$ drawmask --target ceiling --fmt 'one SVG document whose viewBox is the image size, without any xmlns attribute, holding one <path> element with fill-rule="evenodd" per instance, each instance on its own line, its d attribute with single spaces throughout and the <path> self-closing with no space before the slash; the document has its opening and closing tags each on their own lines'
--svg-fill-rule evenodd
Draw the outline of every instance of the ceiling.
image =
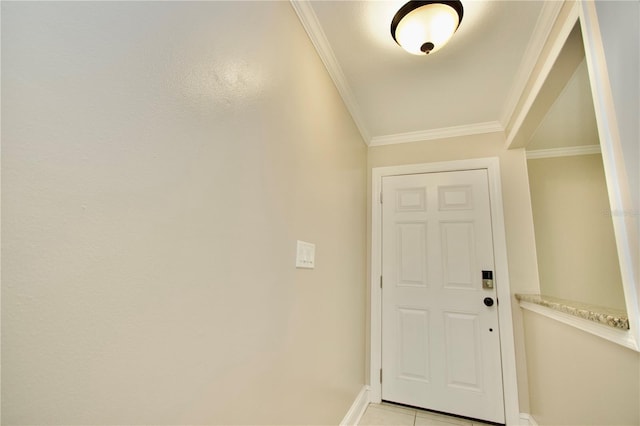
<svg viewBox="0 0 640 426">
<path fill-rule="evenodd" d="M 457 32 L 447 46 L 430 56 L 417 56 L 407 53 L 393 41 L 389 28 L 392 17 L 405 1 L 292 1 L 293 6 L 333 79 L 366 142 L 370 145 L 399 143 L 504 130 L 557 14 L 561 2 L 529 1 L 464 0 L 464 17 Z"/>
</svg>

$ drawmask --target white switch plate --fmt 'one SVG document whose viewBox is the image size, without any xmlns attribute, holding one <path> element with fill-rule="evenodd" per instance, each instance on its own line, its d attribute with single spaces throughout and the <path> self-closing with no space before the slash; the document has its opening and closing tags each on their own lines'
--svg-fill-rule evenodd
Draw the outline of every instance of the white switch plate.
<svg viewBox="0 0 640 426">
<path fill-rule="evenodd" d="M 296 268 L 300 268 L 313 269 L 315 266 L 315 244 L 298 240 L 297 243 Z"/>
</svg>

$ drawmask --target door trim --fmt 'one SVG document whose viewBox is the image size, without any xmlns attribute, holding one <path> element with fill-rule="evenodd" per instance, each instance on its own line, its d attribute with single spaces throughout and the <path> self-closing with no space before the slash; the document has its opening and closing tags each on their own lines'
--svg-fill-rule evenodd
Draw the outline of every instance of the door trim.
<svg viewBox="0 0 640 426">
<path fill-rule="evenodd" d="M 370 315 L 369 319 L 370 331 L 370 366 L 369 377 L 371 402 L 381 402 L 381 385 L 380 380 L 382 331 L 380 277 L 382 257 L 381 234 L 381 209 L 380 196 L 382 188 L 382 178 L 388 176 L 483 169 L 487 170 L 494 244 L 495 277 L 497 282 L 497 298 L 503 302 L 498 305 L 498 316 L 500 324 L 500 332 L 505 420 L 507 424 L 519 424 L 520 417 L 516 369 L 515 344 L 513 330 L 510 284 L 509 280 L 499 161 L 497 157 L 475 159 L 372 168 L 371 189 L 371 260 L 370 293 Z"/>
</svg>

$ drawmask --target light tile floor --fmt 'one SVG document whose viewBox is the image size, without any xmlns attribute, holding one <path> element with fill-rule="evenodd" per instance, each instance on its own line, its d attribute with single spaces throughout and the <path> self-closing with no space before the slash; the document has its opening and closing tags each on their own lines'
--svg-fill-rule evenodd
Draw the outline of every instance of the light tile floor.
<svg viewBox="0 0 640 426">
<path fill-rule="evenodd" d="M 438 414 L 427 411 L 386 403 L 380 404 L 370 404 L 367 408 L 359 423 L 359 426 L 458 426 L 484 426 L 489 425 L 486 423 Z"/>
</svg>

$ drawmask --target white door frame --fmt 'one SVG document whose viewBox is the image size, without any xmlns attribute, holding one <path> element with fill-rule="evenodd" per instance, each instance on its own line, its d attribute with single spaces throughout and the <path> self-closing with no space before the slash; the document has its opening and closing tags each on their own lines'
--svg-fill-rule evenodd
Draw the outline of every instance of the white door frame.
<svg viewBox="0 0 640 426">
<path fill-rule="evenodd" d="M 519 423 L 520 416 L 517 384 L 515 346 L 513 331 L 510 284 L 509 280 L 499 161 L 497 157 L 486 158 L 372 168 L 371 252 L 370 307 L 370 370 L 369 379 L 370 387 L 369 398 L 371 402 L 381 402 L 381 385 L 380 381 L 382 329 L 380 280 L 382 256 L 381 233 L 381 206 L 380 199 L 382 187 L 382 178 L 388 176 L 482 169 L 487 170 L 488 176 L 495 261 L 495 279 L 497 284 L 498 312 L 501 347 L 505 420 L 508 425 Z"/>
</svg>

